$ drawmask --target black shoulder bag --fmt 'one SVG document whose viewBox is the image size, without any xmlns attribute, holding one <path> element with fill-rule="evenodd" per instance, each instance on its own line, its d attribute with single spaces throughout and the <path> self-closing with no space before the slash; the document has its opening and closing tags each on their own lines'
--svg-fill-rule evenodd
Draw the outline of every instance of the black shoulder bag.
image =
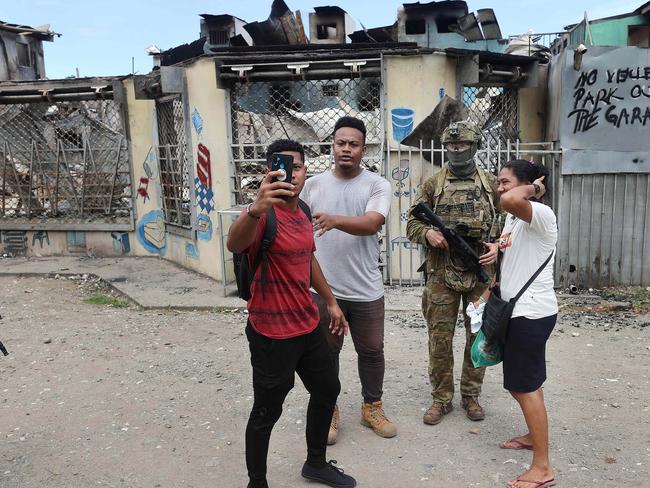
<svg viewBox="0 0 650 488">
<path fill-rule="evenodd" d="M 515 305 L 518 300 L 546 266 L 552 257 L 555 251 L 553 251 L 545 261 L 516 295 L 508 301 L 502 300 L 499 286 L 492 287 L 482 315 L 482 324 L 481 329 L 489 342 L 496 341 L 501 344 L 505 343 L 508 327 Z"/>
</svg>

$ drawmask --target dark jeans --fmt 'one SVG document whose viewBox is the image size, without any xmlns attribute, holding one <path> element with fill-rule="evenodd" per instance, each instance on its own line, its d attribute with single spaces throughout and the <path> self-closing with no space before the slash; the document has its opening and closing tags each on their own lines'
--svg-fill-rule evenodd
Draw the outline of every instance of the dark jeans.
<svg viewBox="0 0 650 488">
<path fill-rule="evenodd" d="M 266 465 L 269 442 L 272 429 L 281 415 L 284 399 L 294 385 L 294 373 L 298 373 L 305 387 L 310 394 L 306 423 L 307 463 L 315 467 L 326 466 L 326 445 L 330 422 L 340 389 L 340 385 L 324 334 L 318 326 L 311 333 L 288 339 L 271 339 L 256 332 L 249 323 L 245 329 L 249 344 L 253 374 L 254 402 L 246 430 L 246 460 L 249 477 L 253 482 L 259 483 L 266 479 Z"/>
<path fill-rule="evenodd" d="M 365 403 L 371 403 L 381 400 L 383 392 L 383 383 L 385 368 L 384 349 L 384 297 L 371 302 L 358 302 L 343 300 L 337 300 L 339 305 L 349 324 L 349 330 L 358 358 L 358 372 L 362 388 L 362 396 Z M 312 293 L 320 314 L 320 321 L 319 325 L 326 334 L 329 346 L 334 358 L 337 377 L 339 373 L 339 355 L 343 345 L 344 336 L 333 335 L 329 331 L 330 317 L 327 311 L 326 303 L 319 295 Z"/>
</svg>

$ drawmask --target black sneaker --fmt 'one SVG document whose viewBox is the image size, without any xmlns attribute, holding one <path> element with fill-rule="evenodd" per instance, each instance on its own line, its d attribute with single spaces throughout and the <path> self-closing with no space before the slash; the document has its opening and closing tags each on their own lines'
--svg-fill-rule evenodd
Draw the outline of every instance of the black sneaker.
<svg viewBox="0 0 650 488">
<path fill-rule="evenodd" d="M 356 486 L 356 480 L 348 475 L 344 474 L 344 470 L 336 466 L 337 460 L 330 460 L 327 465 L 321 468 L 315 468 L 305 463 L 302 469 L 302 477 L 325 484 L 332 487 L 348 488 L 352 488 Z"/>
<path fill-rule="evenodd" d="M 249 481 L 247 488 L 269 488 L 269 486 L 267 482 L 266 481 L 260 482 Z"/>
</svg>

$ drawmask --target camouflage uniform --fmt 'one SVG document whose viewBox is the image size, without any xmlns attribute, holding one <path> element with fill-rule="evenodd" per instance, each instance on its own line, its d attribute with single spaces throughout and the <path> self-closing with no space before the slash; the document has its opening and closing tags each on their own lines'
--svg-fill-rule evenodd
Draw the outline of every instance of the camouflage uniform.
<svg viewBox="0 0 650 488">
<path fill-rule="evenodd" d="M 475 273 L 468 271 L 453 249 L 449 250 L 434 248 L 428 244 L 425 234 L 431 228 L 410 216 L 407 226 L 407 236 L 413 242 L 423 245 L 426 250 L 426 265 L 427 281 L 422 298 L 422 309 L 428 325 L 429 345 L 429 375 L 432 388 L 433 402 L 444 405 L 450 403 L 454 395 L 453 360 L 452 342 L 461 298 L 466 331 L 466 340 L 461 381 L 461 396 L 479 397 L 486 368 L 474 368 L 470 356 L 470 349 L 474 336 L 471 332 L 469 320 L 464 311 L 469 301 L 477 301 L 490 284 L 478 282 Z M 455 178 L 446 164 L 440 171 L 426 181 L 421 188 L 416 204 L 421 201 L 426 202 L 449 228 L 453 228 L 471 244 L 479 255 L 486 252 L 480 241 L 493 242 L 499 234 L 497 182 L 494 176 L 477 167 L 473 176 L 466 179 Z M 494 265 L 484 267 L 489 276 L 494 275 Z"/>
</svg>

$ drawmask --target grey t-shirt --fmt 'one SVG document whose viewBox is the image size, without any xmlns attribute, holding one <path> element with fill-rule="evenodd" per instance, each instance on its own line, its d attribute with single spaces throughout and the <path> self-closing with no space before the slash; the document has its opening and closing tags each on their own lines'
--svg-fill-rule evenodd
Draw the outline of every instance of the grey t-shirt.
<svg viewBox="0 0 650 488">
<path fill-rule="evenodd" d="M 381 298 L 384 294 L 382 274 L 379 268 L 380 248 L 378 235 L 356 236 L 334 229 L 319 237 L 315 233 L 316 256 L 326 279 L 336 298 L 353 301 L 372 301 Z M 320 213 L 349 216 L 362 216 L 371 211 L 379 213 L 386 218 L 389 212 L 391 190 L 390 183 L 382 177 L 365 169 L 353 179 L 342 179 L 335 177 L 330 170 L 308 179 L 300 196 L 310 207 L 313 215 Z"/>
</svg>

